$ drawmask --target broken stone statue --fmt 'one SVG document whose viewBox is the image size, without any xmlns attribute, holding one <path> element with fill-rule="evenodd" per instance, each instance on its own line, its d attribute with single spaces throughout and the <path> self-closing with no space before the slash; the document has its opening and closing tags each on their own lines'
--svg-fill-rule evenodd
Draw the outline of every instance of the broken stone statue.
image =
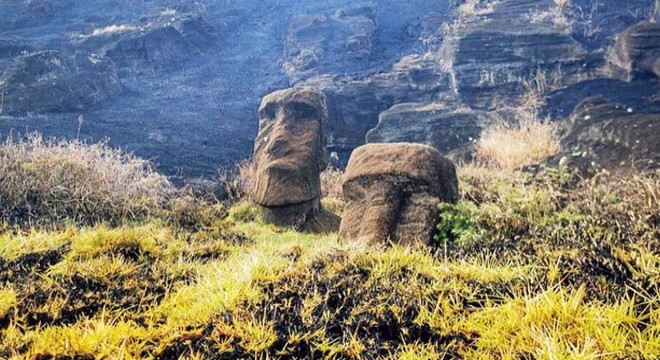
<svg viewBox="0 0 660 360">
<path fill-rule="evenodd" d="M 366 242 L 368 244 L 392 242 L 407 245 L 429 243 L 433 235 L 438 218 L 437 204 L 441 202 L 456 202 L 458 198 L 458 183 L 454 164 L 435 149 L 426 145 L 407 143 L 374 144 L 360 146 L 352 154 L 344 177 L 343 192 L 347 202 L 344 212 L 339 234 L 340 238 Z"/>
</svg>

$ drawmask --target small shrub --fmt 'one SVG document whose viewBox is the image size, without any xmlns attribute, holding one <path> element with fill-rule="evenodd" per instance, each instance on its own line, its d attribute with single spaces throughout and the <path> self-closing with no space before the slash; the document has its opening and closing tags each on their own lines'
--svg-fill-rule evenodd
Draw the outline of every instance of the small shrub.
<svg viewBox="0 0 660 360">
<path fill-rule="evenodd" d="M 229 212 L 229 220 L 233 222 L 251 222 L 255 221 L 259 219 L 260 213 L 259 208 L 254 204 L 249 201 L 243 201 L 233 206 Z"/>
<path fill-rule="evenodd" d="M 478 223 L 478 209 L 474 204 L 467 202 L 462 202 L 457 204 L 442 203 L 438 205 L 440 220 L 437 226 L 437 233 L 434 238 L 437 243 L 442 244 L 450 242 L 465 243 L 472 243 L 475 239 L 479 237 L 482 231 Z"/>
<path fill-rule="evenodd" d="M 342 199 L 343 197 L 342 183 L 343 171 L 333 167 L 329 167 L 320 174 L 321 181 L 322 195 L 323 198 L 327 198 Z"/>
<path fill-rule="evenodd" d="M 518 117 L 524 117 L 522 116 L 536 118 L 536 111 L 544 106 L 546 102 L 545 95 L 550 92 L 560 89 L 563 85 L 561 80 L 566 77 L 560 67 L 548 71 L 540 68 L 531 72 L 527 78 L 522 81 L 523 92 L 520 98 L 519 103 L 523 111 L 518 111 Z"/>
<path fill-rule="evenodd" d="M 219 177 L 219 181 L 224 185 L 227 196 L 227 200 L 232 204 L 240 202 L 241 200 L 248 199 L 255 179 L 253 162 L 249 158 L 236 164 L 234 168 L 221 171 Z"/>
<path fill-rule="evenodd" d="M 126 219 L 136 219 L 160 214 L 174 188 L 166 177 L 156 172 L 150 162 L 108 146 L 107 142 L 89 144 L 75 140 L 45 140 L 37 133 L 32 133 L 20 139 L 8 138 L 0 147 L 0 217 L 11 224 L 34 225 L 68 220 L 85 224 L 105 221 L 116 223 Z"/>
<path fill-rule="evenodd" d="M 177 225 L 188 230 L 199 230 L 212 226 L 218 221 L 226 217 L 227 212 L 224 206 L 219 203 L 211 203 L 197 197 L 189 195 L 183 195 L 172 199 L 170 206 L 169 218 Z"/>
<path fill-rule="evenodd" d="M 333 167 L 329 167 L 321 173 L 322 204 L 324 208 L 334 213 L 341 215 L 342 214 L 345 203 L 342 186 L 343 180 L 343 171 Z"/>
</svg>

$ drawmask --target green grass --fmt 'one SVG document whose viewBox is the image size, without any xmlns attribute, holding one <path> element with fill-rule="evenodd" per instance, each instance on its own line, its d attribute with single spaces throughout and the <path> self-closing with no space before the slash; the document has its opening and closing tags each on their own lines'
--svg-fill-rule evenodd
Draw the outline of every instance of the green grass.
<svg viewBox="0 0 660 360">
<path fill-rule="evenodd" d="M 82 227 L 73 225 L 31 229 L 6 227 L 0 233 L 0 358 L 219 359 L 255 358 L 418 359 L 458 358 L 481 359 L 595 359 L 599 358 L 652 359 L 660 358 L 660 219 L 657 213 L 660 183 L 654 176 L 603 176 L 578 182 L 570 173 L 548 171 L 535 176 L 513 171 L 491 171 L 479 168 L 461 168 L 462 201 L 456 205 L 442 205 L 439 242 L 435 247 L 368 246 L 338 240 L 337 235 L 315 236 L 262 224 L 253 206 L 240 202 L 227 212 L 198 203 L 178 222 L 157 219 L 120 226 L 99 224 Z M 201 222 L 195 214 L 206 214 Z"/>
</svg>

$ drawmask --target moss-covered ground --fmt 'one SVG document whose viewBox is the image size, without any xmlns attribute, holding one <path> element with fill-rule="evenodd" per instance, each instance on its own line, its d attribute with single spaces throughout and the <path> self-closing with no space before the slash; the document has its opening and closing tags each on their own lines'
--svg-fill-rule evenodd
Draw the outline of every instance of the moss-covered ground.
<svg viewBox="0 0 660 360">
<path fill-rule="evenodd" d="M 578 181 L 570 174 L 548 171 L 536 176 L 515 172 L 497 173 L 476 168 L 461 169 L 462 202 L 440 207 L 443 215 L 435 247 L 404 248 L 394 245 L 371 247 L 338 240 L 336 235 L 315 236 L 261 224 L 248 204 L 239 205 L 211 226 L 188 230 L 159 220 L 120 226 L 58 226 L 47 229 L 20 229 L 7 226 L 0 231 L 0 358 L 33 359 L 390 359 L 656 359 L 660 358 L 660 180 L 650 176 L 608 176 Z"/>
</svg>

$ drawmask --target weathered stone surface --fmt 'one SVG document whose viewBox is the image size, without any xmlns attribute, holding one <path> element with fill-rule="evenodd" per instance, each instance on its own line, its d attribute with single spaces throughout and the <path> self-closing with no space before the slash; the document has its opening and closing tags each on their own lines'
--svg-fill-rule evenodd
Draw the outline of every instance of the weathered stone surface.
<svg viewBox="0 0 660 360">
<path fill-rule="evenodd" d="M 597 50 L 610 44 L 613 36 L 641 22 L 653 19 L 656 4 L 654 0 L 627 0 L 623 2 L 619 0 L 571 0 L 568 5 L 566 11 L 572 26 L 572 36 L 590 50 Z M 655 13 L 655 21 L 659 20 L 660 13 Z"/>
<path fill-rule="evenodd" d="M 442 48 L 442 61 L 451 74 L 453 92 L 468 106 L 479 109 L 492 109 L 506 104 L 515 105 L 526 90 L 524 81 L 547 74 L 547 82 L 542 85 L 557 87 L 590 78 L 593 67 L 587 65 L 587 53 L 580 43 L 572 38 L 570 28 L 556 23 L 553 18 L 545 15 L 556 13 L 556 4 L 551 0 L 509 0 L 500 2 L 495 2 L 481 10 L 463 17 L 461 21 L 448 28 L 448 34 Z"/>
<path fill-rule="evenodd" d="M 412 127 L 412 121 L 390 121 L 388 109 L 398 104 L 413 102 L 443 103 L 450 109 L 465 108 L 474 115 L 508 106 L 517 106 L 526 92 L 537 91 L 542 93 L 601 76 L 603 61 L 602 56 L 591 54 L 573 37 L 570 26 L 559 25 L 545 15 L 555 11 L 556 2 L 549 0 L 506 0 L 494 2 L 483 1 L 483 6 L 471 14 L 454 15 L 454 20 L 446 20 L 442 14 L 431 14 L 417 26 L 423 29 L 425 24 L 445 20 L 445 33 L 426 31 L 420 41 L 428 47 L 426 52 L 403 57 L 387 71 L 361 78 L 343 78 L 339 81 L 327 75 L 308 79 L 302 83 L 322 89 L 330 99 L 331 150 L 345 155 L 365 141 L 411 141 L 429 144 L 433 142 L 427 138 L 441 132 L 434 127 L 438 122 L 426 121 Z M 459 134 L 460 138 L 475 138 L 473 128 L 467 127 L 465 133 Z M 441 150 L 455 150 L 440 144 Z M 378 122 L 381 112 L 386 120 Z"/>
<path fill-rule="evenodd" d="M 330 15 L 322 12 L 295 18 L 289 28 L 287 49 L 293 49 L 293 59 L 289 51 L 285 52 L 285 69 L 291 80 L 291 84 L 297 86 L 310 86 L 321 90 L 327 95 L 329 102 L 330 149 L 338 153 L 344 162 L 355 147 L 364 144 L 367 131 L 377 125 L 379 113 L 400 102 L 431 101 L 449 88 L 449 77 L 435 57 L 419 52 L 437 48 L 442 41 L 443 33 L 440 24 L 448 18 L 446 2 L 416 1 L 413 13 L 409 1 L 388 1 L 360 2 L 342 7 Z M 288 66 L 298 58 L 311 60 L 303 62 L 305 66 Z M 313 53 L 321 56 L 307 56 L 311 51 L 297 53 L 301 48 L 316 49 Z M 299 37 L 308 41 L 298 41 Z"/>
<path fill-rule="evenodd" d="M 27 10 L 25 16 L 35 19 L 42 20 L 51 18 L 55 16 L 64 10 L 66 6 L 64 0 L 32 0 L 27 2 Z"/>
<path fill-rule="evenodd" d="M 118 96 L 122 91 L 120 83 L 111 63 L 106 60 L 84 52 L 77 53 L 71 65 L 67 64 L 58 51 L 43 51 L 19 57 L 0 78 L 0 93 L 3 97 L 3 101 L 0 107 L 0 114 L 21 115 L 29 113 L 72 112 L 88 109 Z"/>
<path fill-rule="evenodd" d="M 366 134 L 366 143 L 414 142 L 432 146 L 444 153 L 469 145 L 478 139 L 483 127 L 487 122 L 484 112 L 465 110 L 467 109 L 455 110 L 449 109 L 441 103 L 403 103 L 395 106 L 380 114 L 378 125 Z"/>
<path fill-rule="evenodd" d="M 22 54 L 26 54 L 34 52 L 32 47 L 26 44 L 16 41 L 0 39 L 0 61 L 7 59 L 11 59 L 18 56 Z"/>
<path fill-rule="evenodd" d="M 217 41 L 215 30 L 201 16 L 184 15 L 173 19 L 167 19 L 157 18 L 146 25 L 123 31 L 118 34 L 110 32 L 106 34 L 101 33 L 92 37 L 87 41 L 102 42 L 104 49 L 104 54 L 115 62 L 118 66 L 134 70 L 144 66 L 155 68 L 179 67 L 192 56 L 202 54 Z"/>
<path fill-rule="evenodd" d="M 349 72 L 361 70 L 369 65 L 368 61 L 371 55 L 375 38 L 376 25 L 374 21 L 377 9 L 374 3 L 367 3 L 362 5 L 339 10 L 330 17 L 323 14 L 307 15 L 297 15 L 291 22 L 288 33 L 283 68 L 293 83 L 312 76 L 326 73 Z"/>
<path fill-rule="evenodd" d="M 317 232 L 329 232 L 337 229 L 339 218 L 322 210 L 320 204 L 321 193 L 320 172 L 328 165 L 327 146 L 327 111 L 326 98 L 322 93 L 309 88 L 297 88 L 274 92 L 263 99 L 259 112 L 259 132 L 255 140 L 254 151 L 255 183 L 252 190 L 252 200 L 261 207 L 264 220 L 281 226 L 293 226 L 302 231 Z"/>
<path fill-rule="evenodd" d="M 648 22 L 639 24 L 631 28 L 616 36 L 614 45 L 609 50 L 608 58 L 615 74 L 625 81 L 629 81 L 652 77 L 655 78 L 660 77 L 660 23 L 652 23 Z"/>
<path fill-rule="evenodd" d="M 458 183 L 454 165 L 436 150 L 426 145 L 406 143 L 370 144 L 359 147 L 353 152 L 344 176 L 343 193 L 347 201 L 340 229 L 340 238 L 361 241 L 371 244 L 391 241 L 407 245 L 427 243 L 431 240 L 437 218 L 436 205 L 440 202 L 455 202 L 458 198 Z"/>
<path fill-rule="evenodd" d="M 583 164 L 586 158 L 592 167 L 598 169 L 605 169 L 615 172 L 624 172 L 632 170 L 649 171 L 660 169 L 660 114 L 645 114 L 637 113 L 633 108 L 620 104 L 609 103 L 599 98 L 591 98 L 583 101 L 576 108 L 574 112 L 564 125 L 564 135 L 561 140 L 561 153 L 553 158 L 551 162 L 560 163 L 563 157 L 565 162 L 578 157 Z"/>
<path fill-rule="evenodd" d="M 639 80 L 630 82 L 613 79 L 595 79 L 597 80 L 586 81 L 555 91 L 549 93 L 545 95 L 546 104 L 543 108 L 542 117 L 548 116 L 553 120 L 558 121 L 570 117 L 577 105 L 584 100 L 594 96 L 598 96 L 611 103 L 621 103 L 633 108 L 638 113 L 660 113 L 660 82 Z"/>
<path fill-rule="evenodd" d="M 377 125 L 380 113 L 399 103 L 416 102 L 432 102 L 438 99 L 438 95 L 449 88 L 450 81 L 449 74 L 443 71 L 438 65 L 437 59 L 432 56 L 411 55 L 402 59 L 393 66 L 390 72 L 380 73 L 362 80 L 354 80 L 338 85 L 326 78 L 313 78 L 303 83 L 323 90 L 329 98 L 329 122 L 331 133 L 330 149 L 341 154 L 349 154 L 355 148 L 365 143 L 366 133 Z"/>
</svg>

